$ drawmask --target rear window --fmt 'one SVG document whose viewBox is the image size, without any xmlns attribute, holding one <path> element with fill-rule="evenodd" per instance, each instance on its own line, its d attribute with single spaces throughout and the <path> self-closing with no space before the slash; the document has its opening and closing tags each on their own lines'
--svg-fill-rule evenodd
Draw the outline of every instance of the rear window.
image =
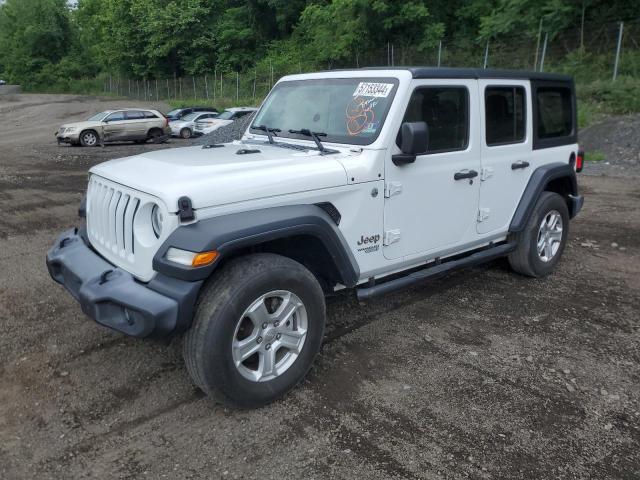
<svg viewBox="0 0 640 480">
<path fill-rule="evenodd" d="M 145 114 L 141 111 L 127 111 L 126 114 L 127 119 L 132 120 L 138 120 L 143 119 L 145 118 Z"/>
<path fill-rule="evenodd" d="M 572 98 L 571 89 L 564 87 L 541 87 L 537 89 L 537 137 L 540 139 L 549 139 L 573 135 L 573 119 Z"/>
<path fill-rule="evenodd" d="M 488 87 L 485 91 L 486 138 L 486 144 L 490 146 L 503 145 L 513 143 L 518 143 L 524 141 L 526 120 L 525 113 L 525 92 L 523 87 Z"/>
</svg>

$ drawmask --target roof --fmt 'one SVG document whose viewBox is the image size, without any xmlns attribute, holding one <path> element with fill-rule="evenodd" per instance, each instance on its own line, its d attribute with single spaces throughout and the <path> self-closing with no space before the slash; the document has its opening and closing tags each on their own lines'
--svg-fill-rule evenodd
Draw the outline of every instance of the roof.
<svg viewBox="0 0 640 480">
<path fill-rule="evenodd" d="M 402 70 L 409 71 L 414 79 L 439 78 L 459 78 L 482 79 L 495 79 L 493 78 L 506 79 L 537 80 L 560 81 L 573 81 L 572 77 L 568 75 L 520 70 L 487 69 L 477 68 L 459 68 L 437 67 L 387 67 L 365 68 L 367 70 L 375 69 L 390 70 Z"/>
</svg>

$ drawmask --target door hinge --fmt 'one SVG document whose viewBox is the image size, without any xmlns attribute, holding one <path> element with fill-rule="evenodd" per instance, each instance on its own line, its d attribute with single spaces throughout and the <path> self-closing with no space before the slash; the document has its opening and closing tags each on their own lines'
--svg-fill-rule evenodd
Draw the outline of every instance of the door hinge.
<svg viewBox="0 0 640 480">
<path fill-rule="evenodd" d="M 402 184 L 399 182 L 387 182 L 385 185 L 384 196 L 385 198 L 389 198 L 402 192 Z"/>
<path fill-rule="evenodd" d="M 485 181 L 493 176 L 494 172 L 494 168 L 492 167 L 483 167 L 481 170 L 481 181 Z"/>
<path fill-rule="evenodd" d="M 390 245 L 399 241 L 400 241 L 401 236 L 400 229 L 397 229 L 393 230 L 385 231 L 384 234 L 383 245 L 385 246 Z"/>
<path fill-rule="evenodd" d="M 486 220 L 490 217 L 490 209 L 486 208 L 480 208 L 478 212 L 477 222 L 482 222 Z"/>
</svg>

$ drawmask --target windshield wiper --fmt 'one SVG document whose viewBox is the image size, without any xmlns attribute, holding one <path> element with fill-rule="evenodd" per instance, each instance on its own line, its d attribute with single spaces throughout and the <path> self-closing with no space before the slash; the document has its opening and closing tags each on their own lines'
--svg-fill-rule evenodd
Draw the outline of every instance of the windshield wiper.
<svg viewBox="0 0 640 480">
<path fill-rule="evenodd" d="M 261 125 L 259 126 L 252 126 L 251 128 L 263 131 L 265 132 L 268 138 L 268 140 L 270 144 L 274 144 L 275 142 L 273 138 L 274 134 L 281 132 L 281 129 L 275 128 L 271 128 L 265 125 Z"/>
<path fill-rule="evenodd" d="M 325 148 L 319 137 L 326 137 L 327 135 L 326 133 L 318 132 L 313 132 L 308 129 L 302 129 L 298 130 L 289 130 L 289 133 L 304 135 L 312 138 L 316 144 L 318 149 L 322 153 L 336 153 Z"/>
</svg>

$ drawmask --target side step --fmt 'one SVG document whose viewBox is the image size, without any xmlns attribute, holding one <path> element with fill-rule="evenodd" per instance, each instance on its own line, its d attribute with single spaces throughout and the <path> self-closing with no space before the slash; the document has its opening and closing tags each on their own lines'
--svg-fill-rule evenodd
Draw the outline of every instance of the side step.
<svg viewBox="0 0 640 480">
<path fill-rule="evenodd" d="M 468 256 L 427 267 L 423 269 L 409 274 L 405 276 L 369 287 L 357 288 L 357 299 L 364 300 L 376 296 L 389 293 L 407 287 L 425 280 L 441 276 L 455 270 L 472 266 L 486 262 L 506 255 L 513 251 L 517 247 L 517 243 L 506 243 L 473 253 Z"/>
</svg>

